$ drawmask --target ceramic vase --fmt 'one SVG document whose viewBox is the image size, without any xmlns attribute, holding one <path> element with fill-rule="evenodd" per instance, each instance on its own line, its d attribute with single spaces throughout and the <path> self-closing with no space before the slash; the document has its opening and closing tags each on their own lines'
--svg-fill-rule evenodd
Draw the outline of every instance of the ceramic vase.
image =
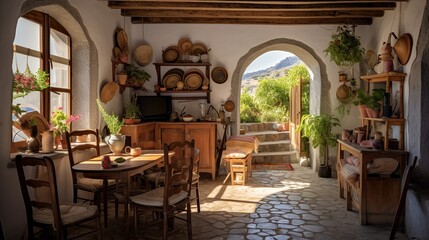
<svg viewBox="0 0 429 240">
<path fill-rule="evenodd" d="M 53 152 L 54 148 L 54 134 L 52 130 L 48 130 L 44 132 L 43 131 L 42 138 L 42 152 L 47 153 Z"/>
<path fill-rule="evenodd" d="M 28 150 L 32 153 L 38 153 L 39 151 L 40 146 L 40 142 L 38 138 L 38 129 L 36 125 L 31 127 L 31 134 L 29 138 L 27 140 L 27 144 Z"/>
<path fill-rule="evenodd" d="M 114 154 L 115 155 L 121 155 L 123 149 L 125 145 L 125 140 L 126 136 L 125 135 L 117 134 L 111 134 L 107 136 L 106 135 L 105 140 L 106 144 L 108 145 L 110 149 Z"/>
</svg>

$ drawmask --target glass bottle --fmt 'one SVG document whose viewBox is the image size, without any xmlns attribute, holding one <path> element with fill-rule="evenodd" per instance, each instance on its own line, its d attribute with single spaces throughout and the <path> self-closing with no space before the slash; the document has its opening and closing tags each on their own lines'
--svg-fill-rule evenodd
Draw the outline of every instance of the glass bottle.
<svg viewBox="0 0 429 240">
<path fill-rule="evenodd" d="M 223 122 L 225 121 L 225 116 L 224 105 L 222 104 L 219 111 L 219 117 L 222 123 Z"/>
<path fill-rule="evenodd" d="M 199 108 L 200 106 L 200 120 L 202 121 L 206 120 L 204 119 L 206 114 L 205 111 L 205 105 L 204 103 L 200 103 Z"/>
</svg>

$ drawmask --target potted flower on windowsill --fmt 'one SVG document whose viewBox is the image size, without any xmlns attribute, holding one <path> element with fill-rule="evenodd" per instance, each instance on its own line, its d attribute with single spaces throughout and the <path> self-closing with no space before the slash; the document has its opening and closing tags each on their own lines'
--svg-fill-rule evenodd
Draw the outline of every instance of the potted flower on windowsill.
<svg viewBox="0 0 429 240">
<path fill-rule="evenodd" d="M 79 120 L 80 116 L 81 115 L 71 115 L 69 116 L 64 112 L 62 107 L 59 107 L 59 108 L 55 110 L 51 113 L 50 122 L 50 128 L 54 133 L 56 146 L 61 145 L 63 150 L 67 148 L 64 135 L 66 131 L 70 131 L 70 126 L 73 121 L 75 121 Z"/>
<path fill-rule="evenodd" d="M 96 99 L 99 110 L 102 115 L 104 120 L 106 123 L 108 130 L 109 128 L 110 135 L 106 136 L 104 140 L 111 150 L 115 155 L 121 155 L 121 153 L 125 145 L 125 136 L 120 133 L 121 129 L 124 124 L 124 120 L 121 121 L 115 114 L 108 114 L 103 107 L 99 99 Z"/>
</svg>

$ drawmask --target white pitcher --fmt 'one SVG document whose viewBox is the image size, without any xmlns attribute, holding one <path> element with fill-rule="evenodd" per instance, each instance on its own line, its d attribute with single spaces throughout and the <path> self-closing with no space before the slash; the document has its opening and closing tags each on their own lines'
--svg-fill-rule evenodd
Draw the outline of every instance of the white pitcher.
<svg viewBox="0 0 429 240">
<path fill-rule="evenodd" d="M 125 140 L 126 136 L 125 135 L 117 134 L 111 134 L 107 136 L 106 135 L 105 140 L 106 144 L 108 145 L 110 149 L 114 154 L 115 155 L 121 155 L 123 149 L 125 145 Z"/>
</svg>

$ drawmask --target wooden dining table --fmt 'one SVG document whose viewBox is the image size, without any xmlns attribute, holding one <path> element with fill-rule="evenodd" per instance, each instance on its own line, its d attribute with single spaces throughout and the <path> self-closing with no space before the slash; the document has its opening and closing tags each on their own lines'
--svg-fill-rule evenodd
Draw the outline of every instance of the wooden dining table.
<svg viewBox="0 0 429 240">
<path fill-rule="evenodd" d="M 129 238 L 129 218 L 128 214 L 129 210 L 128 208 L 130 189 L 131 187 L 130 180 L 132 176 L 143 173 L 143 171 L 163 162 L 164 156 L 163 150 L 142 150 L 141 156 L 133 157 L 127 154 L 121 155 L 106 154 L 83 161 L 73 166 L 72 169 L 78 173 L 82 173 L 84 177 L 96 179 L 103 179 L 104 197 L 107 198 L 107 179 L 116 179 L 125 185 L 123 195 L 124 193 L 124 207 L 125 229 L 125 237 Z M 122 157 L 126 159 L 126 162 L 118 165 L 118 166 L 106 169 L 102 168 L 101 162 L 104 156 L 109 155 L 112 162 L 116 158 Z M 104 204 L 104 211 L 107 211 L 107 204 Z M 174 155 L 172 151 L 169 155 Z"/>
</svg>

